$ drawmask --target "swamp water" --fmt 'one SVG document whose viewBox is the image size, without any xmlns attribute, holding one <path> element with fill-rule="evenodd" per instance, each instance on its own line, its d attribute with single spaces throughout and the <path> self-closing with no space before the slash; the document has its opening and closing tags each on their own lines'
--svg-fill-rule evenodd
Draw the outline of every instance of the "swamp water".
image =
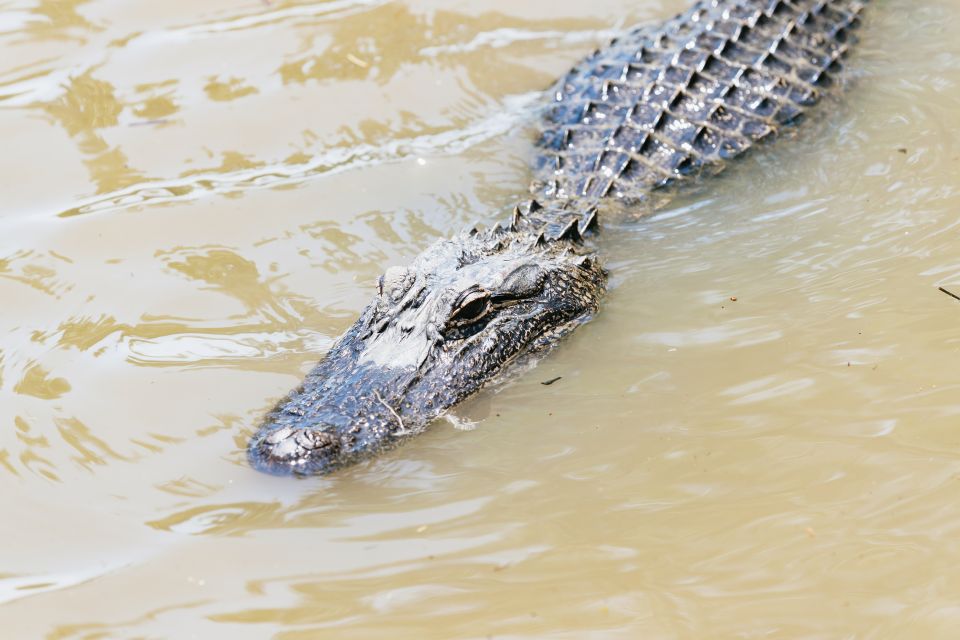
<svg viewBox="0 0 960 640">
<path fill-rule="evenodd" d="M 400 449 L 327 478 L 296 480 L 258 475 L 245 465 L 244 446 L 260 415 L 292 388 L 373 295 L 376 275 L 474 221 L 493 223 L 527 186 L 531 108 L 539 91 L 618 28 L 682 10 L 686 1 L 372 0 L 121 3 L 102 0 L 0 1 L 0 389 L 0 620 L 3 637 L 72 640 L 155 638 L 953 638 L 960 622 L 960 304 L 936 289 L 960 290 L 960 4 L 954 0 L 879 0 L 871 4 L 846 76 L 850 92 L 826 104 L 796 136 L 762 150 L 649 219 L 606 222 L 603 245 L 614 283 L 600 314 L 524 377 L 466 403 L 456 414 L 475 429 L 459 431 L 445 421 Z"/>
</svg>

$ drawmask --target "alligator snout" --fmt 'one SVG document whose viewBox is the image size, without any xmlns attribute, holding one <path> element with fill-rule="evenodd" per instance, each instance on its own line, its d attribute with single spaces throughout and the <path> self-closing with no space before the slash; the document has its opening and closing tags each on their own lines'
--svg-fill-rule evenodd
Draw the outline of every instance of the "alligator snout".
<svg viewBox="0 0 960 640">
<path fill-rule="evenodd" d="M 335 467 L 340 459 L 344 444 L 336 433 L 325 429 L 320 424 L 302 427 L 285 426 L 266 432 L 249 447 L 249 460 L 254 467 L 265 472 L 284 475 L 325 473 Z"/>
</svg>

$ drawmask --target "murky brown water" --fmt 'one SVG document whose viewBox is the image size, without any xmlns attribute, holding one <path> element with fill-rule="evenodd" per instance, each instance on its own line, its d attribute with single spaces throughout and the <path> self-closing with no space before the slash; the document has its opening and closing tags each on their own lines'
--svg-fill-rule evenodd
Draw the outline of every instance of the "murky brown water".
<svg viewBox="0 0 960 640">
<path fill-rule="evenodd" d="M 763 151 L 651 219 L 607 224 L 605 246 L 615 285 L 600 316 L 519 381 L 469 402 L 458 414 L 480 424 L 470 432 L 442 423 L 404 448 L 331 477 L 299 481 L 261 476 L 245 466 L 243 447 L 259 415 L 287 392 L 372 296 L 375 275 L 474 220 L 493 221 L 526 186 L 529 140 L 523 126 L 536 92 L 617 27 L 682 9 L 686 0 L 236 1 L 115 3 L 103 0 L 14 0 L 0 3 L 0 302 L 0 491 L 0 618 L 3 638 L 95 639 L 106 638 L 953 638 L 960 622 L 960 305 L 936 287 L 960 289 L 960 43 L 960 5 L 954 0 L 880 0 L 870 8 L 847 99 L 826 106 L 798 138 Z"/>
</svg>

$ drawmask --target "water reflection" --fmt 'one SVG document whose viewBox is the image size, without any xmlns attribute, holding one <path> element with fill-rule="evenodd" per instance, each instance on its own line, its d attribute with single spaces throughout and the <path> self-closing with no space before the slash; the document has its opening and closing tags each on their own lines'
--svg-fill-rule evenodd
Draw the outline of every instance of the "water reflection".
<svg viewBox="0 0 960 640">
<path fill-rule="evenodd" d="M 116 125 L 123 106 L 117 99 L 114 86 L 107 82 L 94 78 L 89 70 L 82 75 L 72 77 L 63 95 L 56 101 L 46 105 L 46 112 L 63 126 L 70 135 L 89 134 L 94 130 Z M 98 147 L 102 142 L 87 138 L 82 144 L 85 148 Z"/>
<path fill-rule="evenodd" d="M 225 80 L 220 80 L 215 76 L 209 78 L 208 83 L 204 86 L 204 90 L 210 99 L 219 102 L 226 102 L 234 100 L 258 93 L 256 87 L 250 86 L 245 84 L 243 79 L 235 77 L 231 77 Z"/>
<path fill-rule="evenodd" d="M 80 8 L 91 3 L 90 0 L 37 0 L 29 10 L 32 15 L 24 24 L 24 33 L 29 35 L 30 39 L 58 39 L 69 40 L 74 39 L 83 41 L 85 35 L 101 28 L 84 17 Z"/>
<path fill-rule="evenodd" d="M 21 450 L 17 460 L 27 470 L 40 475 L 48 480 L 55 481 L 60 481 L 54 463 L 41 452 L 51 449 L 51 444 L 44 435 L 34 435 L 30 423 L 24 418 L 20 416 L 14 416 L 14 423 L 16 430 L 16 436 Z M 20 475 L 10 463 L 3 465 L 16 475 Z"/>
<path fill-rule="evenodd" d="M 39 364 L 33 363 L 27 368 L 19 382 L 13 387 L 15 392 L 43 399 L 49 400 L 58 398 L 70 391 L 71 386 L 64 378 L 51 377 L 49 372 L 45 370 Z"/>
<path fill-rule="evenodd" d="M 946 0 L 871 6 L 863 46 L 852 58 L 852 90 L 788 143 L 768 148 L 652 220 L 607 220 L 602 241 L 615 284 L 599 315 L 528 375 L 463 410 L 481 424 L 465 433 L 441 422 L 416 442 L 330 478 L 296 481 L 256 476 L 245 466 L 244 444 L 261 413 L 291 388 L 369 299 L 377 273 L 474 219 L 487 222 L 524 190 L 528 141 L 521 130 L 542 87 L 587 48 L 629 10 L 664 15 L 687 4 L 672 0 L 627 7 L 610 2 L 439 7 L 364 1 L 110 5 L 89 1 L 31 3 L 0 16 L 0 128 L 14 143 L 5 158 L 7 208 L 0 212 L 0 293 L 6 303 L 0 353 L 0 477 L 8 501 L 3 534 L 8 542 L 0 588 L 6 633 L 22 638 L 175 637 L 185 629 L 202 637 L 435 636 L 786 637 L 953 637 L 959 579 L 943 569 L 959 556 L 957 399 L 958 305 L 935 288 L 959 284 L 956 126 L 960 57 L 948 35 L 957 31 L 958 9 Z"/>
<path fill-rule="evenodd" d="M 130 63 L 153 68 L 169 43 L 188 39 L 187 47 L 204 47 L 188 40 L 202 24 L 134 33 L 110 40 L 107 47 L 75 45 L 74 54 L 85 62 L 65 75 L 46 67 L 15 79 L 9 87 L 18 104 L 43 111 L 75 138 L 98 195 L 60 212 L 64 217 L 147 202 L 192 197 L 208 191 L 230 193 L 232 189 L 295 184 L 316 175 L 421 154 L 450 154 L 510 130 L 526 114 L 530 88 L 545 85 L 550 76 L 513 60 L 499 50 L 516 45 L 520 50 L 541 51 L 569 42 L 594 43 L 606 33 L 585 29 L 582 20 L 523 20 L 505 13 L 489 12 L 477 16 L 442 10 L 415 11 L 397 3 L 333 3 L 265 7 L 257 14 L 218 18 L 206 23 L 207 36 L 231 40 L 233 31 L 274 26 L 276 20 L 287 21 L 301 42 L 295 51 L 270 51 L 267 60 L 284 59 L 281 65 L 249 77 L 221 74 L 222 62 L 201 49 L 196 77 L 130 76 L 124 71 Z M 264 95 L 271 105 L 277 101 L 274 76 L 284 83 L 337 82 L 353 78 L 380 83 L 383 91 L 360 102 L 378 101 L 407 93 L 411 84 L 419 91 L 440 91 L 445 84 L 435 72 L 446 69 L 470 75 L 465 99 L 443 111 L 441 117 L 423 117 L 399 104 L 389 118 L 367 118 L 337 127 L 333 136 L 325 136 L 309 149 L 268 157 L 243 150 L 205 150 L 222 161 L 219 166 L 200 165 L 195 155 L 182 153 L 176 164 L 193 168 L 173 172 L 168 162 L 160 171 L 142 150 L 151 137 L 117 130 L 118 125 L 149 132 L 169 128 L 203 132 L 217 123 L 206 121 L 207 100 L 217 104 Z M 465 64 L 464 57 L 484 50 L 485 64 Z M 99 28 L 83 22 L 69 22 L 77 28 L 85 24 L 93 35 Z M 452 48 L 442 56 L 432 45 Z M 59 91 L 51 96 L 50 87 L 60 84 Z M 412 72 L 399 79 L 401 68 Z"/>
<path fill-rule="evenodd" d="M 202 249 L 183 248 L 158 252 L 158 256 L 169 268 L 190 278 L 205 283 L 209 288 L 237 299 L 247 308 L 246 313 L 234 317 L 234 319 L 257 318 L 264 322 L 266 327 L 277 328 L 287 325 L 295 326 L 302 316 L 291 305 L 296 304 L 296 300 L 279 298 L 273 293 L 271 280 L 262 278 L 255 263 L 226 248 L 211 247 Z"/>
<path fill-rule="evenodd" d="M 91 174 L 91 178 L 97 185 L 97 193 L 106 193 L 143 182 L 144 174 L 129 166 L 129 159 L 120 148 L 110 146 L 97 131 L 117 125 L 124 107 L 117 98 L 112 84 L 92 77 L 92 72 L 70 78 L 69 85 L 59 99 L 44 106 L 45 111 L 61 125 L 72 136 L 77 137 L 80 150 L 89 157 L 84 162 Z"/>
<path fill-rule="evenodd" d="M 53 298 L 58 298 L 69 288 L 69 284 L 58 277 L 57 268 L 71 261 L 55 252 L 39 252 L 29 249 L 20 249 L 4 258 L 0 258 L 0 278 L 24 285 Z"/>
<path fill-rule="evenodd" d="M 140 616 L 125 619 L 121 622 L 112 624 L 104 623 L 91 623 L 55 625 L 44 640 L 90 640 L 90 638 L 115 636 L 151 623 L 156 620 L 162 620 L 169 614 L 175 614 L 181 612 L 189 613 L 207 603 L 210 599 L 206 598 L 187 599 L 183 598 L 176 605 L 153 608 Z"/>
<path fill-rule="evenodd" d="M 56 420 L 57 429 L 63 441 L 77 453 L 72 458 L 83 466 L 89 468 L 95 465 L 104 465 L 110 460 L 128 462 L 134 461 L 137 456 L 120 454 L 104 440 L 96 435 L 89 427 L 76 418 Z"/>
</svg>

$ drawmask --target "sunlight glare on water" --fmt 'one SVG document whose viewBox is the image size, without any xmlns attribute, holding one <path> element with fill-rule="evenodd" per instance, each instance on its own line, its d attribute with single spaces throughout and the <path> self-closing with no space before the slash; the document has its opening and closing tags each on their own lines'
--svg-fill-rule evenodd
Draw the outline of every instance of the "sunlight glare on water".
<svg viewBox="0 0 960 640">
<path fill-rule="evenodd" d="M 613 284 L 600 314 L 525 376 L 469 401 L 448 420 L 397 450 L 327 478 L 272 478 L 248 469 L 243 449 L 260 416 L 297 383 L 372 297 L 378 274 L 474 221 L 493 223 L 527 188 L 532 112 L 538 93 L 581 56 L 627 26 L 682 10 L 686 0 L 527 1 L 215 0 L 201 3 L 17 0 L 0 4 L 0 176 L 0 301 L 0 480 L 4 501 L 0 571 L 0 619 L 9 638 L 544 638 L 953 638 L 960 623 L 960 506 L 960 303 L 937 290 L 960 291 L 960 195 L 953 181 L 960 168 L 960 6 L 952 0 L 872 1 L 840 97 L 830 99 L 797 134 L 759 151 L 649 218 L 606 220 L 601 243 Z"/>
</svg>

